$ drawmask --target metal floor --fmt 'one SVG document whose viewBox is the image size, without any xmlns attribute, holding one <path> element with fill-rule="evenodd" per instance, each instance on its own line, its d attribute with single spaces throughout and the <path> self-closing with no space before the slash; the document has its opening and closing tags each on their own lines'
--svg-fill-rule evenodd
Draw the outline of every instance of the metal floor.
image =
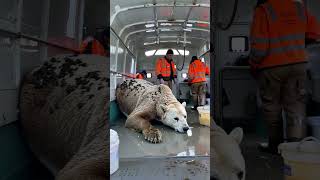
<svg viewBox="0 0 320 180">
<path fill-rule="evenodd" d="M 241 147 L 243 155 L 245 159 L 246 165 L 246 180 L 283 180 L 283 160 L 281 156 L 273 155 L 266 153 L 265 153 L 258 151 L 257 147 L 259 142 L 266 142 L 266 140 L 262 138 L 260 138 L 255 134 L 245 134 L 243 142 L 241 143 Z"/>
<path fill-rule="evenodd" d="M 153 144 L 148 142 L 144 139 L 142 134 L 126 128 L 124 126 L 125 118 L 121 119 L 114 125 L 110 127 L 118 133 L 120 141 L 119 150 L 119 157 L 122 158 L 154 157 L 183 156 L 210 156 L 210 128 L 205 126 L 200 125 L 198 121 L 198 115 L 197 111 L 191 110 L 190 107 L 187 107 L 188 119 L 188 124 L 192 127 L 192 136 L 188 137 L 186 133 L 185 134 L 176 132 L 172 129 L 162 124 L 155 124 L 155 127 L 159 128 L 162 133 L 163 138 L 163 142 L 158 144 Z"/>
<path fill-rule="evenodd" d="M 154 180 L 210 180 L 210 162 L 209 157 L 176 157 L 174 158 L 139 158 L 121 159 L 119 163 L 119 169 L 111 176 L 111 180 L 143 180 L 141 179 L 149 180 L 151 179 Z"/>
</svg>

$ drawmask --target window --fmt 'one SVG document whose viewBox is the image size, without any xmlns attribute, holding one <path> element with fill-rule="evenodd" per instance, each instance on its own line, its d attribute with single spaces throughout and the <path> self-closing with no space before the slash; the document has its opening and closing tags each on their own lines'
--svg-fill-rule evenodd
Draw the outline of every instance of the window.
<svg viewBox="0 0 320 180">
<path fill-rule="evenodd" d="M 243 52 L 248 50 L 248 38 L 244 36 L 232 36 L 234 37 L 230 37 L 230 51 L 235 52 Z"/>
<path fill-rule="evenodd" d="M 131 60 L 131 69 L 130 73 L 134 73 L 135 66 L 135 62 L 133 58 Z"/>
<path fill-rule="evenodd" d="M 152 73 L 147 73 L 147 78 L 152 78 Z"/>
<path fill-rule="evenodd" d="M 150 50 L 145 52 L 145 54 L 147 57 L 155 55 L 158 56 L 162 56 L 166 55 L 166 53 L 168 49 L 158 49 L 156 53 L 156 50 Z M 179 50 L 173 49 L 174 55 L 182 55 L 183 57 L 184 53 L 184 50 Z M 188 56 L 190 52 L 187 50 L 185 50 L 185 55 Z"/>
<path fill-rule="evenodd" d="M 115 54 L 116 52 L 116 47 L 111 45 L 110 48 L 110 50 L 111 54 Z M 119 47 L 118 50 L 118 54 L 121 54 L 125 51 L 123 49 Z"/>
</svg>

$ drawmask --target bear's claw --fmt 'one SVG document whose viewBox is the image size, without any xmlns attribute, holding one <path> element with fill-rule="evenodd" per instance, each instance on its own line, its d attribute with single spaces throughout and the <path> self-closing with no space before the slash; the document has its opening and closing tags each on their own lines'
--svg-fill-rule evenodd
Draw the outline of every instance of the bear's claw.
<svg viewBox="0 0 320 180">
<path fill-rule="evenodd" d="M 146 140 L 152 143 L 160 143 L 162 140 L 162 135 L 159 129 L 153 128 L 149 128 L 151 129 L 147 129 L 143 131 L 143 134 Z"/>
</svg>

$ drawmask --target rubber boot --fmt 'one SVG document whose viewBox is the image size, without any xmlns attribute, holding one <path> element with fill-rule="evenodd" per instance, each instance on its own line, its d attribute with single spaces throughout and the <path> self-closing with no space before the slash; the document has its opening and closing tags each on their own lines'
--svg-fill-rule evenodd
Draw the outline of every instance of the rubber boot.
<svg viewBox="0 0 320 180">
<path fill-rule="evenodd" d="M 267 145 L 260 144 L 258 147 L 258 148 L 260 151 L 276 155 L 277 153 L 278 155 L 278 148 L 279 144 L 283 142 L 282 126 L 277 127 L 273 126 L 272 128 L 269 128 L 269 137 L 268 141 L 269 141 Z"/>
</svg>

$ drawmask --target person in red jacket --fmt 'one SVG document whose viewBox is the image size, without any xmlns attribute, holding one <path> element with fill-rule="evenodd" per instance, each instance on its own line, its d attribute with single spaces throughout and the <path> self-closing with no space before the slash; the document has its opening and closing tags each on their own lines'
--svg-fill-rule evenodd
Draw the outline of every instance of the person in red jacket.
<svg viewBox="0 0 320 180">
<path fill-rule="evenodd" d="M 188 73 L 188 77 L 189 83 L 191 86 L 192 100 L 193 98 L 194 105 L 193 109 L 196 110 L 197 107 L 200 106 L 205 105 L 206 91 L 206 75 L 209 75 L 209 68 L 199 59 L 195 56 L 193 56 L 189 66 Z"/>
<path fill-rule="evenodd" d="M 305 119 L 306 113 L 305 103 L 306 99 L 306 89 L 305 85 L 306 77 L 306 69 L 307 55 L 305 49 L 305 39 L 318 39 L 320 36 L 320 26 L 316 21 L 315 17 L 310 14 L 302 2 L 291 0 L 266 0 L 256 7 L 251 28 L 251 49 L 249 62 L 251 66 L 252 71 L 258 82 L 262 105 L 264 119 L 267 120 L 269 140 L 268 146 L 259 146 L 260 150 L 272 153 L 277 153 L 277 148 L 279 144 L 283 142 L 282 121 L 282 111 L 286 113 L 287 127 L 287 133 L 288 141 L 298 141 L 305 137 L 306 131 Z"/>
<path fill-rule="evenodd" d="M 177 74 L 175 64 L 173 60 L 172 61 L 173 54 L 174 54 L 172 49 L 169 49 L 166 54 L 166 56 L 157 60 L 156 65 L 156 73 L 157 77 L 160 81 L 160 84 L 164 84 L 168 86 L 172 91 L 172 80 L 173 82 L 176 77 L 177 79 Z"/>
</svg>

